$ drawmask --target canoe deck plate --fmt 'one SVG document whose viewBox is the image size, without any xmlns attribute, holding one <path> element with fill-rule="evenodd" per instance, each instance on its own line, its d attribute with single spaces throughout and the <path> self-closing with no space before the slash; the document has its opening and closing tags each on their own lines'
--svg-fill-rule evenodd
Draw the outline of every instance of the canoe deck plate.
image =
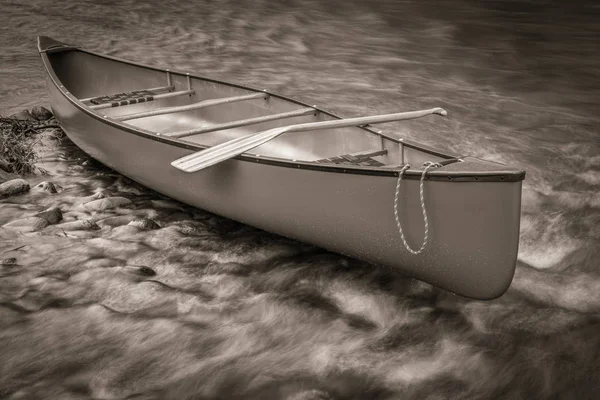
<svg viewBox="0 0 600 400">
<path fill-rule="evenodd" d="M 372 158 L 373 154 L 346 154 L 338 156 L 316 160 L 313 162 L 319 163 L 348 164 L 352 165 L 365 166 L 374 166 L 376 167 L 385 165 L 385 164 Z"/>
</svg>

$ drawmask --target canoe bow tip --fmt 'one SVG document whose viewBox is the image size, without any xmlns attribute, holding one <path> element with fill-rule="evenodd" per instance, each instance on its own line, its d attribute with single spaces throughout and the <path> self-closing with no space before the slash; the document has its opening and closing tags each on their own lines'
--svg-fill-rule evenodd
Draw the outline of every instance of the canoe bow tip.
<svg viewBox="0 0 600 400">
<path fill-rule="evenodd" d="M 46 36 L 42 35 L 37 37 L 38 49 L 39 52 L 45 52 L 49 50 L 60 49 L 65 49 L 63 50 L 72 49 L 76 47 Z"/>
</svg>

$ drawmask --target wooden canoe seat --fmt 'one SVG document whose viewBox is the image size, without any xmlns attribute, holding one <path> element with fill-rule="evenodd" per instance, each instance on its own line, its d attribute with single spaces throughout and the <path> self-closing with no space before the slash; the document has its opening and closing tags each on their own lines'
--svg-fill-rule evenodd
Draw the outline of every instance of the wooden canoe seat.
<svg viewBox="0 0 600 400">
<path fill-rule="evenodd" d="M 132 104 L 147 102 L 160 99 L 174 97 L 184 95 L 192 95 L 195 91 L 190 89 L 179 91 L 171 91 L 175 88 L 172 86 L 166 86 L 157 88 L 136 90 L 132 91 L 100 96 L 91 98 L 81 99 L 79 101 L 92 103 L 88 107 L 96 110 L 101 109 L 124 106 Z"/>
<path fill-rule="evenodd" d="M 149 88 L 127 92 L 117 93 L 86 98 L 80 99 L 81 102 L 88 102 L 97 105 L 106 103 L 110 103 L 130 99 L 135 97 L 154 96 L 160 93 L 169 92 L 175 88 L 172 86 L 163 86 L 159 87 Z"/>
<path fill-rule="evenodd" d="M 90 103 L 97 105 L 105 103 L 112 103 L 111 105 L 114 107 L 123 105 L 132 104 L 149 101 L 152 101 L 154 96 L 158 93 L 150 90 L 135 90 L 137 91 L 125 92 L 111 95 L 103 96 L 98 97 L 90 99 Z"/>
<path fill-rule="evenodd" d="M 375 166 L 377 167 L 385 165 L 385 164 L 372 158 L 373 157 L 382 155 L 387 154 L 386 148 L 381 150 L 373 150 L 362 152 L 347 154 L 316 160 L 313 162 L 319 163 L 348 164 L 352 165 L 367 166 Z"/>
</svg>

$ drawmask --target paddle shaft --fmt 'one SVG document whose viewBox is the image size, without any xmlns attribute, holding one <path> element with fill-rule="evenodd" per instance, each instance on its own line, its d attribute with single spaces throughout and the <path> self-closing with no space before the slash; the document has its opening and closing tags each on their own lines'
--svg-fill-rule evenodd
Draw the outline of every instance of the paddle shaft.
<svg viewBox="0 0 600 400">
<path fill-rule="evenodd" d="M 208 167 L 234 157 L 262 144 L 274 139 L 284 133 L 338 128 L 413 119 L 433 114 L 446 115 L 447 113 L 443 108 L 434 108 L 432 109 L 390 114 L 325 121 L 307 123 L 285 126 L 231 140 L 202 151 L 186 156 L 172 162 L 173 166 L 186 172 L 194 172 Z"/>
<path fill-rule="evenodd" d="M 293 125 L 286 127 L 284 127 L 286 131 L 281 133 L 308 131 L 320 129 L 332 129 L 370 124 L 390 122 L 417 118 L 432 114 L 446 115 L 448 113 L 441 108 L 435 108 L 431 109 L 415 111 L 374 116 L 359 117 L 335 120 L 327 121 L 323 121 L 308 123 Z"/>
</svg>

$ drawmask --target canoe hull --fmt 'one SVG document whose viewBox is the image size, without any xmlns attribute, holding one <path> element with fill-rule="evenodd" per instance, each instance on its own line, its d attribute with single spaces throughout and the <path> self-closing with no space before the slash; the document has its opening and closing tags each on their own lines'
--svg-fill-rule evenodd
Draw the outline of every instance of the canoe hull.
<svg viewBox="0 0 600 400">
<path fill-rule="evenodd" d="M 513 277 L 518 248 L 521 193 L 521 181 L 499 182 L 448 181 L 434 180 L 425 182 L 426 207 L 429 215 L 429 242 L 425 251 L 415 257 L 403 247 L 394 218 L 393 203 L 397 177 L 349 174 L 266 164 L 234 159 L 196 173 L 188 174 L 170 166 L 170 162 L 193 152 L 187 149 L 122 130 L 75 105 L 56 85 L 52 79 L 47 79 L 55 116 L 74 143 L 97 160 L 139 183 L 187 204 L 275 233 L 369 262 L 387 266 L 460 295 L 478 299 L 490 299 L 500 296 L 509 286 Z M 405 180 L 402 184 L 399 200 L 399 211 L 407 240 L 415 249 L 421 245 L 424 231 L 419 198 L 419 180 Z"/>
</svg>

